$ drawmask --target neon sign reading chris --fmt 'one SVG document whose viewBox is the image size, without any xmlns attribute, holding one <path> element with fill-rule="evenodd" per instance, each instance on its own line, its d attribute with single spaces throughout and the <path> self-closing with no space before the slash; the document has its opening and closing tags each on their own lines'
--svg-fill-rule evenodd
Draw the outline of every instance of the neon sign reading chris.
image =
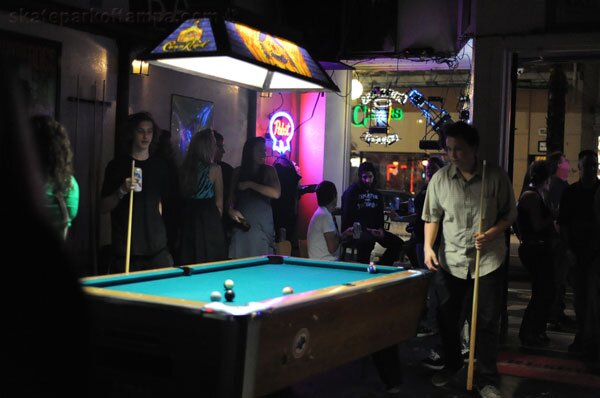
<svg viewBox="0 0 600 398">
<path fill-rule="evenodd" d="M 290 143 L 294 133 L 294 124 L 290 115 L 286 112 L 281 111 L 274 114 L 269 121 L 269 133 L 273 143 L 273 151 L 283 154 L 291 150 Z"/>
<path fill-rule="evenodd" d="M 356 126 L 369 127 L 369 119 L 377 119 L 377 112 L 373 112 L 367 105 L 355 105 L 352 110 L 352 124 Z M 403 120 L 403 110 L 400 108 L 390 108 L 390 116 L 392 120 Z M 385 118 L 387 122 L 387 114 Z"/>
</svg>

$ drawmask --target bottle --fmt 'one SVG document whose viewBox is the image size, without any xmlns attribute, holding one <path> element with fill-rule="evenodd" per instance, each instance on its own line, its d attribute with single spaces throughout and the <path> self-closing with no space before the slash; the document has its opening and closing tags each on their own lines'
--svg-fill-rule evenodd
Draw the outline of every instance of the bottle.
<svg viewBox="0 0 600 398">
<path fill-rule="evenodd" d="M 375 252 L 373 249 L 370 254 L 369 265 L 375 265 L 377 261 L 377 255 L 376 257 Z"/>
<path fill-rule="evenodd" d="M 282 227 L 279 229 L 279 233 L 278 240 L 280 242 L 286 240 L 286 228 Z"/>
<path fill-rule="evenodd" d="M 134 191 L 137 192 L 141 192 L 142 190 L 142 169 L 138 167 L 135 167 L 134 170 L 134 176 L 136 180 L 137 180 L 135 185 L 134 186 Z"/>
<path fill-rule="evenodd" d="M 410 214 L 414 214 L 416 211 L 414 202 L 414 198 L 412 196 L 408 201 L 407 208 L 408 206 L 408 213 Z"/>
<path fill-rule="evenodd" d="M 353 239 L 357 240 L 360 239 L 361 234 L 362 232 L 362 228 L 360 222 L 354 222 L 353 225 Z"/>
</svg>

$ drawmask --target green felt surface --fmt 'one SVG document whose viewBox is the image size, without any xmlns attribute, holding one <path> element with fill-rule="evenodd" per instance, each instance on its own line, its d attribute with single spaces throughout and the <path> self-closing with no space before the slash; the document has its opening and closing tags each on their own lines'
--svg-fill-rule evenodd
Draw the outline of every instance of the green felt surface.
<svg viewBox="0 0 600 398">
<path fill-rule="evenodd" d="M 217 265 L 191 267 L 193 274 L 189 276 L 177 269 L 156 276 L 146 275 L 142 278 L 129 276 L 112 278 L 108 281 L 87 284 L 92 286 L 96 285 L 111 290 L 139 293 L 172 298 L 202 301 L 210 301 L 210 292 L 219 291 L 222 295 L 222 301 L 225 302 L 225 292 L 224 283 L 225 279 L 232 279 L 235 284 L 234 289 L 235 295 L 232 305 L 244 305 L 250 302 L 271 299 L 281 296 L 283 287 L 289 286 L 294 289 L 294 295 L 326 287 L 346 284 L 402 270 L 390 267 L 378 267 L 378 273 L 373 274 L 367 273 L 367 267 L 363 264 L 329 263 L 298 259 L 285 260 L 283 264 L 269 264 L 267 259 L 254 259 L 249 261 L 239 260 L 221 263 Z"/>
</svg>

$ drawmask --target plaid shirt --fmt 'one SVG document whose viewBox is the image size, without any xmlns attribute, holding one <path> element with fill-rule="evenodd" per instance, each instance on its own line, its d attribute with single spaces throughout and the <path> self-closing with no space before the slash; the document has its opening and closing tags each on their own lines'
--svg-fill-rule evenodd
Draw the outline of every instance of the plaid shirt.
<svg viewBox="0 0 600 398">
<path fill-rule="evenodd" d="M 484 232 L 493 226 L 501 219 L 507 220 L 512 224 L 516 218 L 517 213 L 512 185 L 506 173 L 499 167 L 486 165 L 483 205 L 483 209 L 479 208 L 482 185 L 483 164 L 479 163 L 472 179 L 466 181 L 454 164 L 441 168 L 433 177 L 428 187 L 422 217 L 426 223 L 443 223 L 443 237 L 438 253 L 438 258 L 442 267 L 455 277 L 466 279 L 469 274 L 474 275 L 476 257 L 475 236 L 479 230 L 480 211 L 482 210 L 482 231 Z M 499 268 L 504 260 L 507 249 L 504 234 L 498 234 L 480 254 L 480 277 L 488 274 Z"/>
</svg>

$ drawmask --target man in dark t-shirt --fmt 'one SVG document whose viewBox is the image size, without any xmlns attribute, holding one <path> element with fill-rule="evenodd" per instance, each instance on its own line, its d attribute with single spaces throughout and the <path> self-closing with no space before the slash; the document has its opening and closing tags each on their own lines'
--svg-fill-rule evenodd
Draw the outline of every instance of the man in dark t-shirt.
<svg viewBox="0 0 600 398">
<path fill-rule="evenodd" d="M 360 165 L 358 172 L 359 180 L 348 187 L 342 196 L 342 232 L 352 226 L 356 222 L 360 222 L 362 231 L 360 238 L 354 240 L 357 250 L 357 260 L 361 263 L 369 263 L 370 255 L 376 242 L 387 249 L 379 260 L 379 264 L 391 265 L 398 260 L 403 244 L 402 239 L 384 229 L 384 207 L 382 194 L 374 186 L 375 169 L 372 163 L 366 161 Z"/>
<path fill-rule="evenodd" d="M 167 248 L 167 236 L 164 222 L 161 213 L 161 206 L 170 193 L 169 188 L 168 166 L 162 158 L 150 155 L 158 138 L 156 125 L 148 113 L 137 113 L 129 117 L 124 139 L 125 147 L 128 152 L 111 161 L 106 167 L 100 208 L 103 213 L 111 211 L 112 237 L 112 247 L 115 258 L 114 266 L 111 272 L 120 272 L 124 270 L 127 240 L 130 195 L 134 194 L 133 201 L 130 266 L 130 271 L 144 270 L 172 266 L 173 260 Z M 135 159 L 135 167 L 142 170 L 141 184 L 137 179 L 131 180 L 131 166 Z"/>
<path fill-rule="evenodd" d="M 566 254 L 566 250 L 558 235 L 558 231 L 556 229 L 552 239 L 552 245 L 555 285 L 555 296 L 548 320 L 549 326 L 549 330 L 560 330 L 565 325 L 574 323 L 565 313 L 566 306 L 565 299 L 570 260 Z M 553 220 L 556 222 L 558 215 L 561 198 L 563 193 L 569 186 L 568 180 L 570 169 L 570 163 L 563 153 L 559 151 L 555 151 L 549 155 L 547 159 L 550 165 L 551 174 L 549 187 L 544 196 L 545 203 L 552 213 Z"/>
</svg>

